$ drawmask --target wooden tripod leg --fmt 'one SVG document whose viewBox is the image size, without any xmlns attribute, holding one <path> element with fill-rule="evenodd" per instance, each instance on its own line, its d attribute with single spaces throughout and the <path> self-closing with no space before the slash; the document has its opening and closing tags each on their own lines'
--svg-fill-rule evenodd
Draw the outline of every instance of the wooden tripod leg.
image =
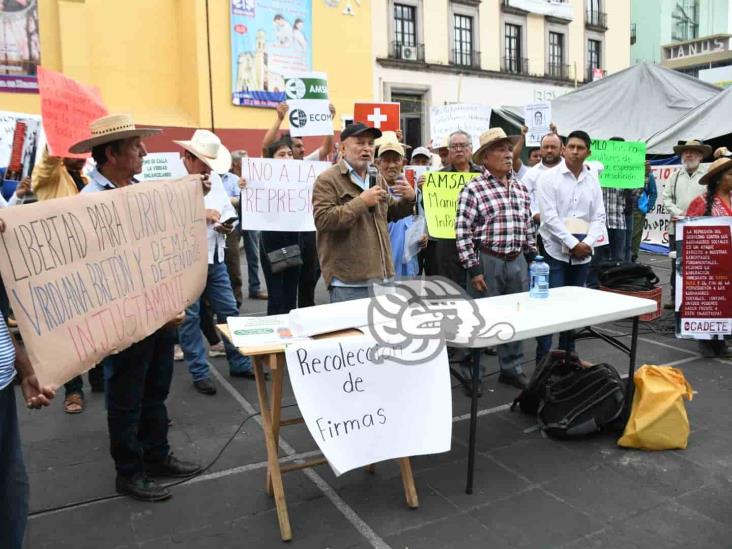
<svg viewBox="0 0 732 549">
<path fill-rule="evenodd" d="M 410 459 L 409 457 L 398 458 L 400 466 L 407 505 L 411 508 L 418 508 L 419 505 L 417 491 L 414 482 Z"/>
<path fill-rule="evenodd" d="M 274 355 L 270 355 L 269 365 L 272 378 L 272 430 L 276 449 L 279 449 L 279 435 L 280 429 L 281 407 L 284 379 L 284 370 L 286 367 L 284 354 L 280 354 Z M 272 486 L 271 473 L 268 468 L 266 482 L 266 489 L 268 494 L 272 495 Z M 277 364 L 272 364 L 275 360 Z"/>
</svg>

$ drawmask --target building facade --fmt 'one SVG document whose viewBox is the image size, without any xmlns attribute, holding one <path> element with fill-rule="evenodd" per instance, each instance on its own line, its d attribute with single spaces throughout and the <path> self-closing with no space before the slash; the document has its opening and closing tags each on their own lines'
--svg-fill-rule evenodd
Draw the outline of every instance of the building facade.
<svg viewBox="0 0 732 549">
<path fill-rule="evenodd" d="M 429 139 L 429 106 L 451 103 L 473 103 L 517 106 L 552 99 L 583 83 L 627 67 L 630 59 L 630 0 L 372 0 L 373 36 L 375 59 L 374 96 L 385 101 L 398 101 L 401 105 L 402 126 L 408 145 L 426 144 Z"/>
</svg>

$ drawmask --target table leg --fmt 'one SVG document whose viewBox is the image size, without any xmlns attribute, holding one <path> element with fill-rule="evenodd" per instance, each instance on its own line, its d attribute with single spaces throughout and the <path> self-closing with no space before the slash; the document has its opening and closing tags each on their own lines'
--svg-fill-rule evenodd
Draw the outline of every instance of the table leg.
<svg viewBox="0 0 732 549">
<path fill-rule="evenodd" d="M 629 360 L 628 377 L 626 385 L 625 398 L 624 423 L 628 421 L 630 414 L 634 392 L 634 375 L 636 363 L 639 321 L 639 317 L 635 316 L 633 320 L 630 351 L 629 352 Z"/>
<path fill-rule="evenodd" d="M 481 351 L 479 347 L 472 350 L 473 358 L 471 411 L 470 418 L 469 448 L 466 493 L 473 494 L 473 484 L 475 453 L 476 434 L 477 422 L 477 412 L 478 400 L 477 391 L 479 383 L 480 365 Z"/>
<path fill-rule="evenodd" d="M 284 354 L 270 355 L 269 360 L 269 365 L 272 378 L 272 428 L 273 436 L 276 448 L 279 449 L 279 435 L 280 429 L 281 407 L 284 379 L 284 370 L 286 367 Z M 271 473 L 268 468 L 266 478 L 266 489 L 268 494 L 272 495 L 272 488 Z M 278 362 L 272 365 L 273 360 Z"/>
<path fill-rule="evenodd" d="M 268 357 L 254 357 L 254 368 L 261 415 L 267 453 L 268 468 L 268 474 L 271 478 L 272 492 L 274 496 L 281 536 L 282 541 L 288 541 L 292 539 L 292 535 L 285 498 L 278 455 L 278 445 L 274 434 L 272 416 L 272 410 L 269 400 L 264 375 L 263 364 Z M 273 387 L 277 383 L 276 379 L 273 383 Z M 279 409 L 279 401 L 277 405 Z"/>
<path fill-rule="evenodd" d="M 400 466 L 404 488 L 406 501 L 408 506 L 413 509 L 418 508 L 419 505 L 417 492 L 415 487 L 411 465 L 410 458 L 407 457 L 398 459 Z"/>
</svg>

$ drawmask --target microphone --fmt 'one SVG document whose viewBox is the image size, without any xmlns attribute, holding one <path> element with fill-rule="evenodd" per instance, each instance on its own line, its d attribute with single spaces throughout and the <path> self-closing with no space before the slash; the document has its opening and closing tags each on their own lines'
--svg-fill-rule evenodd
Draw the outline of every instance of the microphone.
<svg viewBox="0 0 732 549">
<path fill-rule="evenodd" d="M 367 169 L 368 175 L 368 188 L 372 188 L 377 185 L 378 168 L 372 164 L 370 164 Z M 375 211 L 375 206 L 371 206 L 373 207 L 369 207 L 369 212 L 372 213 Z"/>
</svg>

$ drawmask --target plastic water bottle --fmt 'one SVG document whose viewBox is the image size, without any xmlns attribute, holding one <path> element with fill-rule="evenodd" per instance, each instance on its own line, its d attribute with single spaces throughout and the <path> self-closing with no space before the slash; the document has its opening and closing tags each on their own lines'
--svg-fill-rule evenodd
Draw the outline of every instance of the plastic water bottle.
<svg viewBox="0 0 732 549">
<path fill-rule="evenodd" d="M 530 287 L 529 294 L 531 298 L 546 299 L 549 295 L 549 276 L 550 268 L 544 261 L 542 256 L 537 255 L 531 265 L 529 270 L 530 276 Z"/>
</svg>

